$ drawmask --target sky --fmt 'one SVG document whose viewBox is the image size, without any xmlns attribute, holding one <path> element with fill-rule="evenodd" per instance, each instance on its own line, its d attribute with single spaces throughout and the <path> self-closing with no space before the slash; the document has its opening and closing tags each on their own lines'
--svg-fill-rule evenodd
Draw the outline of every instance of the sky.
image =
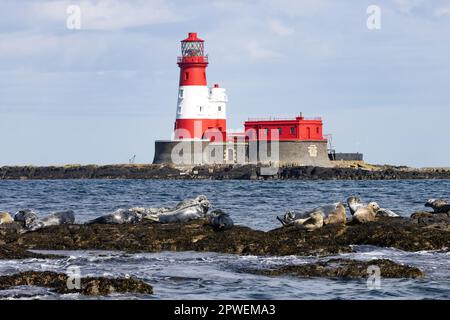
<svg viewBox="0 0 450 320">
<path fill-rule="evenodd" d="M 324 132 L 332 136 L 333 147 L 339 152 L 361 152 L 368 163 L 404 165 L 419 167 L 450 167 L 450 1 L 400 0 L 383 1 L 325 0 L 215 0 L 209 1 L 145 0 L 0 0 L 0 165 L 42 165 L 126 163 L 136 154 L 136 163 L 152 163 L 155 139 L 170 139 L 176 112 L 179 70 L 175 60 L 180 53 L 180 41 L 190 32 L 196 32 L 204 40 L 210 63 L 207 70 L 208 84 L 218 83 L 227 89 L 229 100 L 227 108 L 228 129 L 243 129 L 243 122 L 250 117 L 286 116 L 293 117 L 302 112 L 304 116 L 322 116 L 324 123 Z M 81 29 L 67 28 L 67 7 L 77 4 L 81 9 Z M 376 4 L 380 9 L 380 29 L 369 29 L 367 7 Z"/>
</svg>

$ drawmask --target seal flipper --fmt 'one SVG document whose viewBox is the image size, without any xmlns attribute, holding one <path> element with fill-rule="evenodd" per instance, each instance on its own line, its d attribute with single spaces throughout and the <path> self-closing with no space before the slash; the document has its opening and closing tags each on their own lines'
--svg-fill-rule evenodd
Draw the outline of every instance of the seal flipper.
<svg viewBox="0 0 450 320">
<path fill-rule="evenodd" d="M 283 220 L 283 219 L 278 216 L 276 216 L 276 219 L 283 225 L 281 226 L 285 226 L 289 224 L 287 223 Z"/>
</svg>

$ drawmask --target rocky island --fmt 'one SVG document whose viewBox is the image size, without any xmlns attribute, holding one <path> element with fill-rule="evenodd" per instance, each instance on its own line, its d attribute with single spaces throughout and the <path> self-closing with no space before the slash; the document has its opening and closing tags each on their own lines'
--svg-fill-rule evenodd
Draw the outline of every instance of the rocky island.
<svg viewBox="0 0 450 320">
<path fill-rule="evenodd" d="M 123 165 L 73 165 L 40 167 L 36 166 L 6 166 L 0 167 L 0 180 L 56 179 L 202 179 L 225 180 L 261 180 L 270 179 L 287 180 L 291 179 L 310 180 L 333 180 L 337 179 L 356 180 L 439 179 L 450 179 L 450 168 L 427 168 L 421 169 L 386 165 L 380 166 L 358 163 L 336 163 L 335 167 L 329 168 L 306 166 L 286 166 L 275 168 L 272 175 L 262 171 L 260 165 L 207 165 L 184 167 L 177 167 L 169 165 L 156 165 L 152 164 L 146 165 L 131 164 Z"/>
</svg>

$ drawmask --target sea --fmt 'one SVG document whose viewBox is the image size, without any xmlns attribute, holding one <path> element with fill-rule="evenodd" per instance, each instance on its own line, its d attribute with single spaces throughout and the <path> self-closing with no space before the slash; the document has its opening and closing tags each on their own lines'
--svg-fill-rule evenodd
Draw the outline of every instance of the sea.
<svg viewBox="0 0 450 320">
<path fill-rule="evenodd" d="M 131 254 L 119 251 L 39 251 L 45 253 L 54 253 L 63 256 L 57 259 L 0 260 L 0 275 L 12 274 L 28 270 L 51 271 L 66 273 L 69 267 L 78 266 L 83 276 L 138 277 L 153 286 L 154 295 L 116 294 L 106 297 L 88 297 L 76 294 L 57 294 L 46 288 L 24 286 L 0 291 L 0 299 L 239 299 L 450 299 L 450 251 L 429 251 L 407 252 L 393 248 L 383 248 L 372 246 L 354 246 L 352 253 L 326 257 L 308 256 L 256 256 L 198 252 L 168 252 Z M 221 209 L 230 214 L 236 224 L 266 231 L 281 226 L 275 217 L 291 210 L 303 211 L 320 205 L 343 201 L 354 194 L 367 202 L 376 200 L 380 205 L 406 217 L 416 211 L 425 210 L 424 203 L 430 198 L 441 198 L 450 199 L 450 180 L 397 180 L 363 181 L 338 180 L 328 181 L 274 181 L 150 180 L 0 180 L 0 211 L 15 212 L 29 207 L 42 216 L 58 210 L 74 210 L 78 224 L 120 208 L 172 206 L 181 200 L 203 194 L 207 196 L 214 209 Z M 382 275 L 376 287 L 365 279 L 354 280 L 315 278 L 299 278 L 291 276 L 272 277 L 243 273 L 244 268 L 269 268 L 291 264 L 304 264 L 335 257 L 364 260 L 384 258 L 417 267 L 425 273 L 425 277 L 418 279 L 383 279 Z"/>
</svg>

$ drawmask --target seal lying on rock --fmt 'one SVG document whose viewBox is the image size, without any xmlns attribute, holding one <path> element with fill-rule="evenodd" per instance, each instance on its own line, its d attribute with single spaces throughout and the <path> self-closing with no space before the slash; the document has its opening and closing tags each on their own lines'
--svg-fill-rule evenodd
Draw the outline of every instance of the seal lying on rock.
<svg viewBox="0 0 450 320">
<path fill-rule="evenodd" d="M 217 231 L 222 230 L 226 230 L 231 229 L 234 225 L 233 221 L 230 216 L 226 213 L 219 209 L 211 212 L 207 215 L 208 221 L 208 222 L 213 228 L 213 229 Z"/>
<path fill-rule="evenodd" d="M 143 215 L 135 210 L 131 209 L 125 210 L 127 209 L 119 209 L 111 214 L 105 215 L 89 221 L 85 224 L 119 224 L 132 223 L 132 224 L 141 222 Z"/>
<path fill-rule="evenodd" d="M 289 225 L 293 224 L 297 220 L 310 218 L 311 214 L 316 212 L 320 212 L 323 214 L 324 224 L 328 224 L 341 223 L 346 224 L 346 211 L 344 205 L 339 202 L 333 204 L 321 206 L 305 212 L 303 213 L 297 213 L 289 211 L 282 217 L 276 217 L 283 225 Z"/>
<path fill-rule="evenodd" d="M 312 231 L 320 228 L 323 227 L 324 223 L 324 213 L 320 210 L 319 210 L 309 214 L 309 217 L 304 219 L 299 219 L 295 220 L 293 224 L 297 227 L 300 228 L 305 229 L 308 231 Z"/>
<path fill-rule="evenodd" d="M 347 199 L 347 203 L 350 210 L 351 215 L 353 216 L 359 209 L 367 207 L 367 204 L 363 202 L 360 198 L 355 196 L 352 196 Z M 377 212 L 376 213 L 376 217 L 398 217 L 400 216 L 391 210 L 383 208 L 379 208 Z"/>
<path fill-rule="evenodd" d="M 11 216 L 8 212 L 0 212 L 0 225 L 3 224 L 8 224 L 13 222 L 13 220 Z"/>
<path fill-rule="evenodd" d="M 450 204 L 448 204 L 446 200 L 440 199 L 430 199 L 425 203 L 425 207 L 430 207 L 433 209 L 434 213 L 446 213 L 450 212 Z"/>
<path fill-rule="evenodd" d="M 143 214 L 143 219 L 151 220 L 152 221 L 162 223 L 181 222 L 185 222 L 201 218 L 204 218 L 210 207 L 210 204 L 205 195 L 200 195 L 193 199 L 186 199 L 178 203 L 175 207 L 171 208 L 164 207 L 160 208 L 132 208 Z"/>
<path fill-rule="evenodd" d="M 38 217 L 36 213 L 29 209 L 25 209 L 23 210 L 19 210 L 14 216 L 14 221 L 21 223 L 23 228 L 27 229 L 34 221 L 38 219 Z"/>
<path fill-rule="evenodd" d="M 357 210 L 366 206 L 368 204 L 363 203 L 360 198 L 355 196 L 352 196 L 347 199 L 347 203 L 351 214 L 353 216 Z"/>
<path fill-rule="evenodd" d="M 162 223 L 185 222 L 201 218 L 205 218 L 210 206 L 209 200 L 203 200 L 199 203 L 195 203 L 190 205 L 186 205 L 176 209 L 168 211 L 161 212 L 156 214 L 145 214 L 144 218 L 152 221 Z"/>
<path fill-rule="evenodd" d="M 87 222 L 86 224 L 118 224 L 131 223 L 133 224 L 138 223 L 145 219 L 160 223 L 181 222 L 185 222 L 200 218 L 204 218 L 210 207 L 209 201 L 207 199 L 203 194 L 193 199 L 187 199 L 180 202 L 173 208 L 164 207 L 158 208 L 148 208 L 136 207 L 128 209 L 119 209 L 111 214 L 105 215 Z"/>
<path fill-rule="evenodd" d="M 360 223 L 364 223 L 374 221 L 376 220 L 377 213 L 380 208 L 378 204 L 375 202 L 371 202 L 365 207 L 361 207 L 354 213 L 352 222 L 353 221 Z"/>
<path fill-rule="evenodd" d="M 208 201 L 205 195 L 200 195 L 195 198 L 191 199 L 186 199 L 179 202 L 176 206 L 172 207 L 152 207 L 148 208 L 140 207 L 134 207 L 128 210 L 142 214 L 144 220 L 145 219 L 153 220 L 155 219 L 154 215 L 156 215 L 167 212 L 174 211 L 180 209 L 189 207 L 193 205 L 199 205 L 203 201 Z"/>
<path fill-rule="evenodd" d="M 35 231 L 45 227 L 52 226 L 62 225 L 67 224 L 73 224 L 75 221 L 75 213 L 71 210 L 56 212 L 51 214 L 40 219 L 36 219 L 24 228 L 28 231 Z"/>
<path fill-rule="evenodd" d="M 345 208 L 343 204 L 339 202 L 340 203 L 338 203 L 334 205 L 334 209 L 330 212 L 329 213 L 325 212 L 325 214 L 324 225 L 331 224 L 345 224 L 347 219 L 346 218 L 346 212 Z"/>
</svg>

